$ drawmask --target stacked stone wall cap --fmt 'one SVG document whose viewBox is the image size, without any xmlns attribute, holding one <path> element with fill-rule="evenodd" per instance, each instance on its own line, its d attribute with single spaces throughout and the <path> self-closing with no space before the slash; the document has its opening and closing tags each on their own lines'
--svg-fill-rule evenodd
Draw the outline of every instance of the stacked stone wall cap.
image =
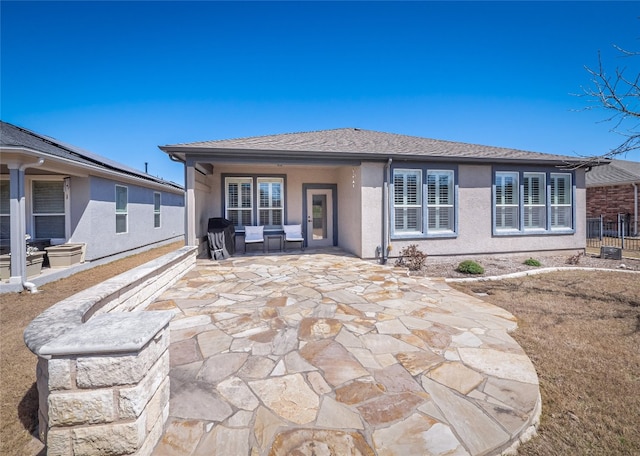
<svg viewBox="0 0 640 456">
<path fill-rule="evenodd" d="M 86 323 L 72 329 L 41 347 L 39 354 L 43 356 L 55 356 L 112 353 L 127 353 L 139 351 L 157 335 L 164 327 L 168 325 L 173 316 L 173 311 L 142 311 L 136 312 L 104 314 L 95 316 Z"/>
</svg>

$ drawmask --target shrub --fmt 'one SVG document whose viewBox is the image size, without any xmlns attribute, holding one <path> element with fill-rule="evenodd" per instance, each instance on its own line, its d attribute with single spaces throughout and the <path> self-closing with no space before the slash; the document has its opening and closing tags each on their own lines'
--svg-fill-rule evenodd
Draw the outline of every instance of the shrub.
<svg viewBox="0 0 640 456">
<path fill-rule="evenodd" d="M 459 272 L 467 274 L 482 274 L 485 272 L 483 267 L 479 264 L 474 261 L 470 260 L 465 260 L 458 265 L 457 270 Z"/>
<path fill-rule="evenodd" d="M 399 256 L 395 262 L 395 266 L 402 267 L 407 267 L 411 271 L 418 271 L 422 269 L 427 258 L 427 254 L 419 250 L 417 244 L 411 244 L 403 249 L 399 254 Z"/>
<path fill-rule="evenodd" d="M 529 258 L 524 261 L 524 264 L 530 266 L 539 267 L 542 265 L 540 261 L 533 258 Z"/>
</svg>

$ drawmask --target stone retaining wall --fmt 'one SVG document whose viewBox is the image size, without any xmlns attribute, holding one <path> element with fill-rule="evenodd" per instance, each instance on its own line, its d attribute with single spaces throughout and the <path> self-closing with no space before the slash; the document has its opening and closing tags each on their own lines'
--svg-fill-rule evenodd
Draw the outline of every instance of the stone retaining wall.
<svg viewBox="0 0 640 456">
<path fill-rule="evenodd" d="M 133 311 L 143 309 L 195 265 L 196 248 L 185 247 L 97 285 L 60 302 L 48 309 L 30 323 L 24 333 L 25 343 L 38 357 L 37 382 L 39 397 L 39 438 L 47 445 L 47 455 L 73 456 L 84 455 L 149 455 L 161 437 L 169 409 L 169 323 L 174 313 L 165 311 Z"/>
</svg>

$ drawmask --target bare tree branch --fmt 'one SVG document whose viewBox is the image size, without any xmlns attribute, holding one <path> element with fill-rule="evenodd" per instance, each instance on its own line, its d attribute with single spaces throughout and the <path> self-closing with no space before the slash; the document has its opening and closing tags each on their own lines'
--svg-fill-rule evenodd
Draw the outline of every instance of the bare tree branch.
<svg viewBox="0 0 640 456">
<path fill-rule="evenodd" d="M 598 66 L 596 70 L 585 65 L 585 69 L 591 77 L 591 86 L 583 89 L 583 96 L 588 97 L 593 104 L 584 109 L 605 109 L 610 115 L 603 122 L 613 122 L 613 126 L 610 131 L 623 136 L 624 140 L 618 146 L 604 154 L 594 157 L 585 157 L 586 161 L 583 166 L 592 166 L 604 160 L 608 160 L 624 154 L 630 151 L 640 149 L 640 73 L 629 75 L 629 70 L 625 67 L 615 69 L 613 74 L 607 72 L 603 65 L 600 52 L 598 52 Z M 640 56 L 640 52 L 630 51 L 614 46 L 626 59 Z"/>
</svg>

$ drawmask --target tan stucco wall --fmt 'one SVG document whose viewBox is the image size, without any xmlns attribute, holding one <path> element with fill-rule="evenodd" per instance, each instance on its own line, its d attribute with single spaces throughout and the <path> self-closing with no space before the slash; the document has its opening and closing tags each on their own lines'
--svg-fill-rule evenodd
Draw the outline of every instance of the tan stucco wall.
<svg viewBox="0 0 640 456">
<path fill-rule="evenodd" d="M 365 163 L 360 166 L 324 167 L 319 166 L 233 165 L 215 165 L 213 175 L 206 176 L 198 175 L 196 189 L 196 208 L 197 234 L 200 238 L 206 235 L 208 217 L 222 217 L 222 174 L 271 175 L 286 175 L 286 200 L 287 224 L 302 223 L 303 184 L 336 184 L 338 191 L 338 245 L 345 250 L 364 258 L 374 258 L 377 247 L 382 245 L 384 173 L 384 163 Z M 454 238 L 439 239 L 391 240 L 392 248 L 390 256 L 395 257 L 401 249 L 410 244 L 418 244 L 419 248 L 430 255 L 463 255 L 583 249 L 585 245 L 585 192 L 584 171 L 576 170 L 576 233 L 566 235 L 512 236 L 492 236 L 492 167 L 481 165 L 458 165 L 458 236 Z"/>
<path fill-rule="evenodd" d="M 584 172 L 580 170 L 576 171 L 576 207 L 575 234 L 496 236 L 492 236 L 492 166 L 460 165 L 458 169 L 459 174 L 458 203 L 458 238 L 415 240 L 392 240 L 393 248 L 389 256 L 396 256 L 401 249 L 411 244 L 417 244 L 421 250 L 430 255 L 465 255 L 505 253 L 583 249 L 585 245 L 585 205 Z"/>
</svg>

